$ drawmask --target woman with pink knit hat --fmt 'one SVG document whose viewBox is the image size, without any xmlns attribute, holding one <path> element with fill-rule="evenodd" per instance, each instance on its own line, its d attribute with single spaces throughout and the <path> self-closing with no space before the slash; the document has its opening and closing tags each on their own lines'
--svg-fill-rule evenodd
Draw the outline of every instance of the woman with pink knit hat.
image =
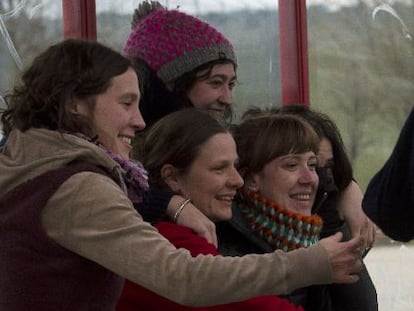
<svg viewBox="0 0 414 311">
<path fill-rule="evenodd" d="M 183 107 L 194 107 L 208 110 L 221 117 L 229 117 L 232 103 L 232 91 L 237 80 L 236 75 L 237 60 L 231 42 L 219 31 L 207 23 L 195 17 L 176 10 L 167 10 L 155 1 L 141 3 L 135 11 L 132 24 L 133 28 L 124 46 L 124 54 L 131 59 L 140 75 L 140 86 L 143 92 L 143 99 L 141 103 L 141 110 L 146 123 L 150 125 L 159 118 Z"/>
</svg>

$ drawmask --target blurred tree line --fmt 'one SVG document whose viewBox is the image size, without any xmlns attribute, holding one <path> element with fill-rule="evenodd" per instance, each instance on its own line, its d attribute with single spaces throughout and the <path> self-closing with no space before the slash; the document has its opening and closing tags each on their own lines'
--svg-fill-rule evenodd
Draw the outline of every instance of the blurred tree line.
<svg viewBox="0 0 414 311">
<path fill-rule="evenodd" d="M 356 5 L 343 7 L 339 10 L 331 11 L 322 5 L 308 7 L 308 30 L 311 107 L 327 113 L 337 122 L 355 168 L 356 178 L 364 188 L 369 179 L 382 164 L 390 152 L 404 120 L 412 106 L 414 91 L 413 41 L 403 34 L 401 22 L 387 11 L 379 11 L 373 19 L 373 11 L 379 3 L 360 0 Z M 242 10 L 225 13 L 212 13 L 199 16 L 223 32 L 234 44 L 238 58 L 238 85 L 235 89 L 235 121 L 249 106 L 280 106 L 280 77 L 278 19 L 277 10 Z M 48 5 L 39 8 L 34 1 L 27 1 L 26 6 L 11 16 L 6 14 L 21 4 L 20 0 L 1 0 L 0 5 L 0 17 L 13 43 L 24 65 L 30 63 L 32 57 L 49 45 L 62 39 L 61 7 L 54 18 L 45 10 L 61 1 L 50 1 Z M 122 15 L 115 12 L 105 12 L 98 15 L 98 40 L 120 51 L 130 29 L 131 15 Z M 4 95 L 19 71 L 9 52 L 3 35 L 0 40 L 0 95 Z M 392 7 L 406 25 L 408 30 L 414 30 L 414 2 L 405 0 L 392 2 Z"/>
<path fill-rule="evenodd" d="M 311 7 L 308 11 L 309 54 L 311 93 L 311 104 L 313 108 L 327 112 L 337 123 L 342 133 L 351 159 L 354 165 L 356 179 L 365 187 L 372 175 L 380 168 L 392 149 L 400 129 L 413 105 L 414 95 L 414 68 L 413 64 L 414 42 L 404 30 L 404 26 L 410 31 L 414 31 L 414 1 L 395 2 L 390 6 L 384 6 L 393 10 L 400 20 L 389 11 L 384 10 L 374 11 L 380 3 L 383 8 L 383 1 L 375 3 L 360 0 L 355 6 L 345 7 L 338 11 L 330 12 L 322 6 Z"/>
</svg>

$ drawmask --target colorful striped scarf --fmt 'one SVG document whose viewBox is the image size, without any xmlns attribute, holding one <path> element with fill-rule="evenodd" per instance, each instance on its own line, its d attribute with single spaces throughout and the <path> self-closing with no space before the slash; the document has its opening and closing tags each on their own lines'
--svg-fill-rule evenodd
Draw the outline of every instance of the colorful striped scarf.
<svg viewBox="0 0 414 311">
<path fill-rule="evenodd" d="M 245 200 L 235 201 L 236 206 L 243 214 L 251 230 L 258 233 L 265 241 L 275 249 L 280 249 L 286 251 L 294 250 L 301 247 L 307 247 L 316 243 L 319 239 L 319 235 L 322 228 L 322 219 L 317 215 L 306 216 L 301 214 L 292 212 L 281 206 L 279 206 L 274 202 L 265 198 L 257 192 L 251 192 L 247 195 L 253 204 L 246 204 Z"/>
</svg>

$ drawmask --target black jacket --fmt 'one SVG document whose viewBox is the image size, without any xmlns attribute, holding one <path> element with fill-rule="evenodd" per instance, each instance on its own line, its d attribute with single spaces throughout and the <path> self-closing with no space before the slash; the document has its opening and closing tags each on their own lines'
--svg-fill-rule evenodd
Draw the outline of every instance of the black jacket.
<svg viewBox="0 0 414 311">
<path fill-rule="evenodd" d="M 395 240 L 406 242 L 414 239 L 414 108 L 406 121 L 391 155 L 380 171 L 371 179 L 366 191 L 363 202 L 363 209 L 370 219 L 387 235 Z"/>
</svg>

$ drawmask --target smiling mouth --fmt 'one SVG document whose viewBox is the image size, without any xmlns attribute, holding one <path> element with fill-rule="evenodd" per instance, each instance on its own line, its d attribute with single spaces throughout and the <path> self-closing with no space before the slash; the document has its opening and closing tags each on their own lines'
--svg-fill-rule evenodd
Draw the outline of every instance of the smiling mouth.
<svg viewBox="0 0 414 311">
<path fill-rule="evenodd" d="M 309 194 L 296 194 L 291 197 L 294 199 L 300 201 L 309 201 L 311 197 L 311 195 Z"/>
<path fill-rule="evenodd" d="M 119 135 L 121 136 L 119 136 L 122 141 L 130 145 L 132 144 L 132 138 L 127 136 Z"/>
<path fill-rule="evenodd" d="M 219 201 L 232 202 L 234 198 L 234 195 L 217 195 L 215 198 Z"/>
</svg>

